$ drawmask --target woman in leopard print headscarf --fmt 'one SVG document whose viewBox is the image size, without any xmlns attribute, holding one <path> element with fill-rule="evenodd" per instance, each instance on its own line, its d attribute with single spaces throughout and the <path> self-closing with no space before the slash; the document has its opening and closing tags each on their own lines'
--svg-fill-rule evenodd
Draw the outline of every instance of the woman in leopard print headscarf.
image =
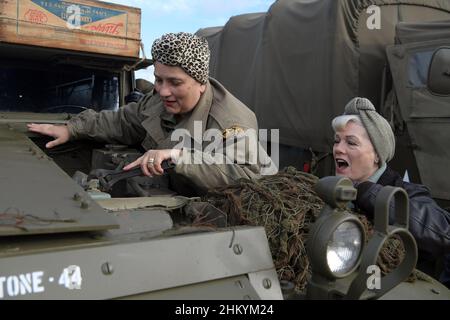
<svg viewBox="0 0 450 320">
<path fill-rule="evenodd" d="M 231 183 L 241 178 L 256 178 L 259 174 L 259 162 L 254 160 L 259 154 L 257 150 L 241 143 L 235 143 L 235 137 L 241 134 L 247 129 L 258 130 L 255 114 L 230 93 L 216 80 L 209 77 L 209 68 L 210 52 L 206 40 L 193 34 L 180 32 L 166 34 L 155 41 L 152 47 L 155 81 L 154 89 L 138 101 L 119 108 L 118 112 L 104 111 L 99 113 L 88 110 L 71 119 L 66 126 L 60 126 L 33 124 L 28 127 L 32 131 L 50 135 L 56 139 L 47 145 L 52 147 L 71 139 L 89 138 L 103 141 L 133 145 L 140 143 L 148 151 L 141 157 L 123 168 L 127 170 L 140 166 L 144 175 L 149 176 L 160 175 L 164 172 L 161 166 L 162 161 L 170 159 L 174 160 L 181 159 L 175 166 L 175 174 L 171 181 L 172 188 L 184 195 L 198 195 L 208 189 Z M 215 163 L 211 154 L 203 151 L 213 140 L 201 141 L 195 146 L 186 146 L 180 147 L 178 138 L 171 139 L 173 134 L 189 134 L 184 141 L 190 142 L 199 136 L 201 140 L 208 129 L 214 129 L 219 133 L 219 137 L 214 137 L 214 141 L 233 141 L 226 147 L 237 151 L 229 155 L 225 153 L 221 163 Z M 201 123 L 200 135 L 195 132 Z M 217 153 L 226 152 L 221 149 L 213 151 Z"/>
<path fill-rule="evenodd" d="M 210 53 L 206 39 L 197 36 L 189 33 L 179 32 L 181 33 L 169 33 L 164 35 L 153 43 L 152 48 L 152 54 L 154 62 L 155 72 L 155 89 L 159 94 L 168 113 L 178 116 L 189 113 L 197 104 L 201 96 L 206 91 L 206 86 L 209 76 L 209 63 Z"/>
</svg>

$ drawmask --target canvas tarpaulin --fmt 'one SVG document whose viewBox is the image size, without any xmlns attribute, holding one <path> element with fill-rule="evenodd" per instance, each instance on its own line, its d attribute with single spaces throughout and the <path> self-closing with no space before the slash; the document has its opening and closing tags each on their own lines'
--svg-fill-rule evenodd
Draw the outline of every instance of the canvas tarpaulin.
<svg viewBox="0 0 450 320">
<path fill-rule="evenodd" d="M 255 111 L 261 128 L 280 129 L 280 143 L 301 148 L 311 148 L 316 151 L 329 152 L 334 141 L 330 125 L 332 118 L 342 113 L 345 105 L 353 96 L 364 96 L 370 98 L 378 108 L 380 100 L 382 70 L 386 62 L 385 47 L 395 42 L 395 27 L 399 21 L 409 22 L 442 20 L 450 18 L 450 1 L 446 0 L 277 0 L 266 13 L 251 14 L 233 17 L 224 27 L 201 29 L 196 33 L 207 38 L 212 49 L 211 76 L 219 80 L 235 95 Z M 366 11 L 372 4 L 380 7 L 380 29 L 370 30 L 366 23 L 373 13 Z"/>
<path fill-rule="evenodd" d="M 397 42 L 401 44 L 411 43 L 416 42 L 429 41 L 439 39 L 450 39 L 450 18 L 446 21 L 438 21 L 431 23 L 407 23 L 403 22 L 398 24 L 396 30 L 396 34 Z"/>
<path fill-rule="evenodd" d="M 436 52 L 446 52 L 450 62 L 450 18 L 447 22 L 427 23 L 402 23 L 397 26 L 397 45 L 388 47 L 388 54 L 395 86 L 395 92 L 398 99 L 398 108 L 401 113 L 401 121 L 405 121 L 410 136 L 412 149 L 416 160 L 422 182 L 430 188 L 433 196 L 440 199 L 450 199 L 450 172 L 448 168 L 450 157 L 450 87 L 447 88 L 447 94 L 435 94 L 429 86 L 430 76 L 436 76 L 441 77 L 450 66 L 450 64 L 445 62 L 438 65 L 436 75 L 430 74 L 430 67 Z"/>
</svg>

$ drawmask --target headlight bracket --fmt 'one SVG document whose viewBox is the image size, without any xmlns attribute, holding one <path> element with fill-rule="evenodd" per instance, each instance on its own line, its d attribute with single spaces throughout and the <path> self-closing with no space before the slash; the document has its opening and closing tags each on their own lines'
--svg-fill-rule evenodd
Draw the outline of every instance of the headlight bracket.
<svg viewBox="0 0 450 320">
<path fill-rule="evenodd" d="M 365 293 L 372 299 L 380 297 L 405 280 L 411 273 L 416 265 L 418 257 L 418 251 L 416 242 L 412 234 L 408 231 L 409 221 L 409 207 L 408 196 L 405 190 L 397 187 L 386 186 L 378 194 L 375 205 L 375 211 L 374 234 L 367 245 L 363 252 L 361 263 L 358 274 L 352 283 L 347 294 L 346 299 L 361 299 Z M 403 260 L 395 269 L 385 276 L 380 279 L 380 287 L 369 290 L 367 285 L 368 275 L 367 271 L 370 266 L 376 265 L 378 256 L 386 241 L 394 235 L 399 236 L 405 248 L 405 256 Z M 389 216 L 391 210 L 394 215 L 394 225 L 389 225 Z M 392 200 L 394 200 L 392 207 Z"/>
</svg>

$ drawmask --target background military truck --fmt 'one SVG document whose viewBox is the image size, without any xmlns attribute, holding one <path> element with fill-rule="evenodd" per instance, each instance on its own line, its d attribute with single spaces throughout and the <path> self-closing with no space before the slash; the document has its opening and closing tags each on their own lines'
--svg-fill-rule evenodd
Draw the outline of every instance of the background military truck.
<svg viewBox="0 0 450 320">
<path fill-rule="evenodd" d="M 246 14 L 233 17 L 223 26 L 200 29 L 197 33 L 207 38 L 212 51 L 211 75 L 219 80 L 256 113 L 261 128 L 280 129 L 280 168 L 291 164 L 301 169 L 318 165 L 316 173 L 322 176 L 334 174 L 334 166 L 332 157 L 333 135 L 330 123 L 333 118 L 342 113 L 347 102 L 355 96 L 367 97 L 392 124 L 397 137 L 396 157 L 390 164 L 402 174 L 407 173 L 412 182 L 427 184 L 433 196 L 445 206 L 450 206 L 450 171 L 446 168 L 450 157 L 450 140 L 446 138 L 450 131 L 448 116 L 449 97 L 448 54 L 450 27 L 450 1 L 446 0 L 307 0 L 276 0 L 267 12 Z"/>
<path fill-rule="evenodd" d="M 134 86 L 133 69 L 148 66 L 149 62 L 139 57 L 140 37 L 140 9 L 88 0 L 65 1 L 51 0 L 0 1 L 0 217 L 0 299 L 95 299 L 118 298 L 208 299 L 281 299 L 282 295 L 264 229 L 260 227 L 219 228 L 215 230 L 180 225 L 189 220 L 180 210 L 192 200 L 175 196 L 136 178 L 132 194 L 121 176 L 98 170 L 94 176 L 87 174 L 97 169 L 114 170 L 127 159 L 137 158 L 142 150 L 116 145 L 104 145 L 91 142 L 72 142 L 50 150 L 44 147 L 49 138 L 27 132 L 26 124 L 31 122 L 63 124 L 74 114 L 89 108 L 96 110 L 117 110 Z M 161 197 L 132 198 L 132 195 L 148 195 L 147 191 L 155 189 Z"/>
<path fill-rule="evenodd" d="M 289 284 L 279 283 L 270 252 L 264 228 L 246 226 L 209 228 L 192 226 L 190 222 L 195 218 L 195 209 L 190 214 L 186 208 L 195 208 L 196 200 L 177 196 L 165 188 L 164 179 L 156 181 L 122 174 L 119 167 L 140 155 L 143 150 L 136 146 L 106 145 L 88 141 L 76 141 L 48 150 L 45 145 L 49 138 L 28 132 L 25 125 L 30 122 L 63 124 L 76 113 L 89 108 L 96 110 L 116 110 L 134 88 L 134 70 L 148 66 L 151 62 L 139 57 L 140 31 L 140 9 L 88 0 L 66 1 L 49 0 L 0 1 L 0 195 L 0 299 L 102 299 L 106 298 L 211 299 L 278 299 L 292 297 Z M 338 281 L 322 281 L 320 269 L 312 282 L 309 298 L 344 298 L 356 274 L 357 261 L 353 261 L 352 270 Z M 446 293 L 434 280 L 412 284 L 401 283 L 383 293 L 382 298 L 448 298 Z M 312 248 L 317 260 L 326 258 L 326 251 Z M 407 251 L 408 262 L 414 261 L 415 253 Z M 361 292 L 355 289 L 352 298 L 359 298 Z M 360 250 L 367 253 L 372 259 L 375 252 Z"/>
</svg>

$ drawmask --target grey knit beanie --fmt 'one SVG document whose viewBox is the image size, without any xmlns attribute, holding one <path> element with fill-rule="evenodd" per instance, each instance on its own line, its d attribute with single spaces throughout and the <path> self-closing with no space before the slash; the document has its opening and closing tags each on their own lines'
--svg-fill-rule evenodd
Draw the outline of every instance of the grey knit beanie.
<svg viewBox="0 0 450 320">
<path fill-rule="evenodd" d="M 367 99 L 358 97 L 353 99 L 346 105 L 344 113 L 346 115 L 358 115 L 360 118 L 367 132 L 377 154 L 381 162 L 380 166 L 389 161 L 393 158 L 395 151 L 395 137 L 390 125 L 387 120 L 378 113 L 372 103 Z"/>
</svg>

